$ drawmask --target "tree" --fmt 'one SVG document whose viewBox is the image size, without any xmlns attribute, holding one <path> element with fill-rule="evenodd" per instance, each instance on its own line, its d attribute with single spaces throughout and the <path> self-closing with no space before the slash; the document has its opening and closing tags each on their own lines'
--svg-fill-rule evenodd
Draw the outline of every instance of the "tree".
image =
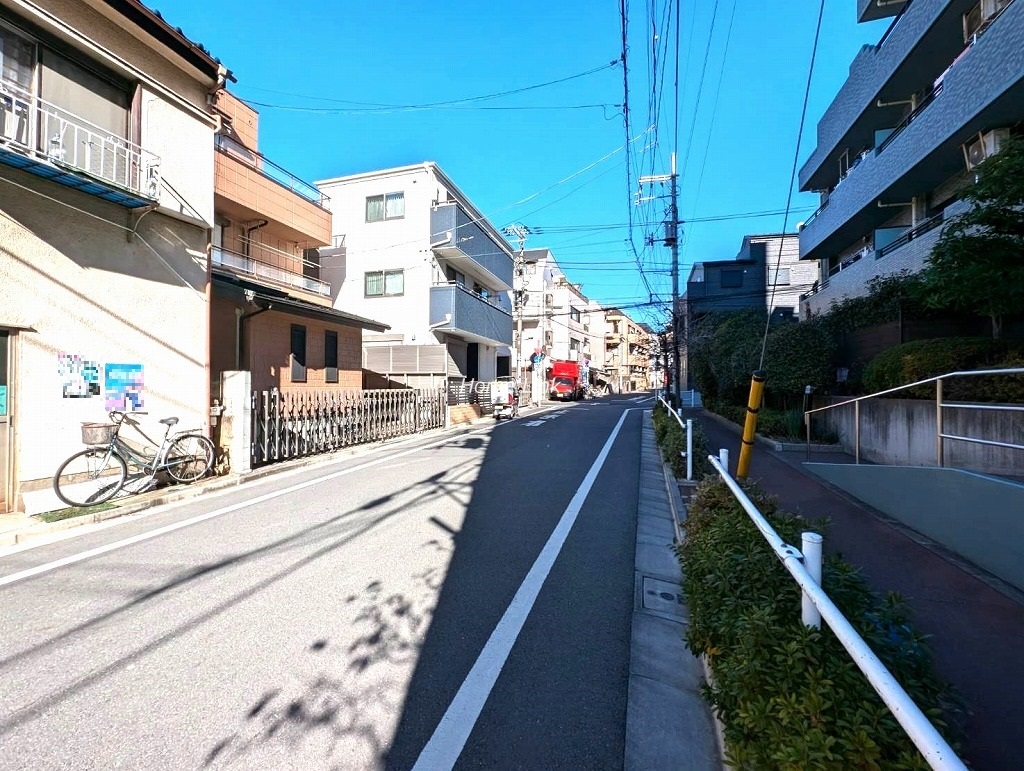
<svg viewBox="0 0 1024 771">
<path fill-rule="evenodd" d="M 1014 139 L 1005 144 L 1000 151 L 979 166 L 976 182 L 965 190 L 963 197 L 972 204 L 970 210 L 954 218 L 944 229 L 922 273 L 923 303 L 932 308 L 950 307 L 990 317 L 993 338 L 1000 338 L 1003 316 L 1020 310 L 1024 305 L 1024 142 Z"/>
</svg>

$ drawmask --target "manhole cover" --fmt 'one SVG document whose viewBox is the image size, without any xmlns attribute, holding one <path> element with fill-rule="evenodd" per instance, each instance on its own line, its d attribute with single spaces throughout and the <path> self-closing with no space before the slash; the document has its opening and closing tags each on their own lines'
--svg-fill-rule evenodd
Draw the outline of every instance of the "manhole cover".
<svg viewBox="0 0 1024 771">
<path fill-rule="evenodd" d="M 643 609 L 649 610 L 682 618 L 685 617 L 685 608 L 681 591 L 678 585 L 670 582 L 650 577 L 643 576 Z"/>
</svg>

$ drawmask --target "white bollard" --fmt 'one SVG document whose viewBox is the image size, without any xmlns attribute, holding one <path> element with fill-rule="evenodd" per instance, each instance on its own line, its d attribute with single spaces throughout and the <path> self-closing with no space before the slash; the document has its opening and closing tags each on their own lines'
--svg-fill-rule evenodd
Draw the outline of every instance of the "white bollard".
<svg viewBox="0 0 1024 771">
<path fill-rule="evenodd" d="M 686 479 L 691 482 L 693 478 L 693 441 L 692 434 L 693 428 L 692 423 L 692 419 L 686 419 Z"/>
<path fill-rule="evenodd" d="M 719 455 L 720 462 L 728 474 L 729 471 L 729 451 L 725 448 L 721 448 Z"/>
<path fill-rule="evenodd" d="M 225 409 L 221 416 L 221 438 L 227 453 L 231 473 L 245 473 L 251 470 L 252 395 L 251 382 L 251 373 L 247 371 L 227 371 L 222 373 L 222 394 Z"/>
<path fill-rule="evenodd" d="M 802 550 L 804 566 L 816 583 L 820 586 L 822 579 L 822 545 L 823 539 L 821 535 L 811 532 L 803 532 L 802 537 Z M 821 616 L 819 611 L 805 592 L 802 596 L 802 621 L 804 625 L 820 629 L 821 625 Z"/>
</svg>

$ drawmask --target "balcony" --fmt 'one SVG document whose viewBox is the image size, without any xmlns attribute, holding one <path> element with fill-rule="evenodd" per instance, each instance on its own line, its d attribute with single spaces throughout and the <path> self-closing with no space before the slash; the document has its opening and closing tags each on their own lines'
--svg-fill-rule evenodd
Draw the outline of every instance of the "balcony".
<svg viewBox="0 0 1024 771">
<path fill-rule="evenodd" d="M 0 162 L 127 208 L 137 208 L 154 205 L 160 193 L 160 159 L 140 146 L 117 136 L 58 106 L 34 96 L 8 80 L 0 78 Z"/>
<path fill-rule="evenodd" d="M 318 266 L 303 260 L 299 257 L 282 252 L 277 255 L 271 253 L 276 252 L 262 245 L 257 245 L 251 250 L 260 256 L 245 255 L 225 248 L 215 247 L 211 250 L 212 265 L 230 269 L 232 272 L 270 281 L 279 284 L 313 293 L 325 297 L 331 297 L 331 285 L 316 277 L 299 271 L 319 272 Z M 284 266 L 271 261 L 275 256 L 279 257 Z"/>
<path fill-rule="evenodd" d="M 511 313 L 497 305 L 495 298 L 485 299 L 458 284 L 445 284 L 430 287 L 430 325 L 433 330 L 447 332 L 470 341 L 498 346 L 512 345 L 513 322 Z"/>
<path fill-rule="evenodd" d="M 277 224 L 287 240 L 318 245 L 331 244 L 331 214 L 328 209 L 329 201 L 315 186 L 302 180 L 266 158 L 224 135 L 217 135 L 216 142 L 214 190 L 217 197 L 216 208 L 228 216 L 241 221 L 267 219 Z"/>
<path fill-rule="evenodd" d="M 964 48 L 962 13 L 967 6 L 947 0 L 915 0 L 908 4 L 878 44 L 864 46 L 851 63 L 849 76 L 819 121 L 817 128 L 817 146 L 800 171 L 799 179 L 801 190 L 825 190 L 832 186 L 840 172 L 836 156 L 843 147 L 849 148 L 852 155 L 862 149 L 876 147 L 875 132 L 898 124 L 912 95 L 928 89 Z"/>
<path fill-rule="evenodd" d="M 1019 30 L 1024 28 L 1024 2 L 1012 2 L 986 31 L 942 73 L 941 90 L 878 152 L 868 154 L 831 193 L 826 204 L 808 220 L 800 234 L 801 259 L 817 259 L 831 256 L 866 233 L 879 227 L 892 216 L 893 209 L 878 207 L 878 203 L 909 203 L 912 197 L 923 195 L 965 168 L 962 144 L 980 132 L 1014 124 L 1022 118 L 1020 105 L 1024 103 L 1024 47 L 1019 45 Z"/>
<path fill-rule="evenodd" d="M 513 261 L 511 249 L 505 241 L 488 233 L 482 221 L 476 222 L 457 202 L 437 206 L 432 209 L 430 218 L 431 246 L 435 253 L 449 261 L 456 268 L 471 275 L 478 275 L 495 290 L 511 290 L 513 278 Z"/>
</svg>

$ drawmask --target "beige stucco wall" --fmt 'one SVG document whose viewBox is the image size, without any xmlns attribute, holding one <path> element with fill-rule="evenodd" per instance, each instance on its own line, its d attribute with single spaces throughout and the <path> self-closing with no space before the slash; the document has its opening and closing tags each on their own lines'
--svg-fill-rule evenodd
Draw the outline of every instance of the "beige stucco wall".
<svg viewBox="0 0 1024 771">
<path fill-rule="evenodd" d="M 31 5 L 40 10 L 34 11 L 28 3 L 15 0 L 0 0 L 0 5 L 68 41 L 77 48 L 82 48 L 84 38 L 103 50 L 89 54 L 99 56 L 105 65 L 128 75 L 130 69 L 134 69 L 178 95 L 199 110 L 206 111 L 206 94 L 210 85 L 198 81 L 198 73 L 188 72 L 177 63 L 153 49 L 153 42 L 127 22 L 123 17 L 100 0 L 33 0 Z"/>
<path fill-rule="evenodd" d="M 141 146 L 160 157 L 161 177 L 179 193 L 184 202 L 173 195 L 167 185 L 161 186 L 159 202 L 161 206 L 189 217 L 199 217 L 212 228 L 214 213 L 214 132 L 212 128 L 150 90 L 143 87 L 141 103 Z"/>
<path fill-rule="evenodd" d="M 100 364 L 142 364 L 143 368 L 143 398 L 150 426 L 161 417 L 178 416 L 181 428 L 205 426 L 207 377 L 205 364 L 207 340 L 205 230 L 157 213 L 149 214 L 140 224 L 138 237 L 129 242 L 121 224 L 126 221 L 126 210 L 5 167 L 0 169 L 0 323 L 23 323 L 31 329 L 17 333 L 17 371 L 13 380 L 17 439 L 14 449 L 17 477 L 27 487 L 44 487 L 62 460 L 80 448 L 80 422 L 106 420 L 105 395 L 65 399 L 58 370 L 58 354 L 72 354 Z M 11 181 L 89 213 L 85 214 L 12 185 Z M 41 496 L 28 494 L 26 504 Z M 29 508 L 46 508 L 37 501 Z"/>
</svg>

